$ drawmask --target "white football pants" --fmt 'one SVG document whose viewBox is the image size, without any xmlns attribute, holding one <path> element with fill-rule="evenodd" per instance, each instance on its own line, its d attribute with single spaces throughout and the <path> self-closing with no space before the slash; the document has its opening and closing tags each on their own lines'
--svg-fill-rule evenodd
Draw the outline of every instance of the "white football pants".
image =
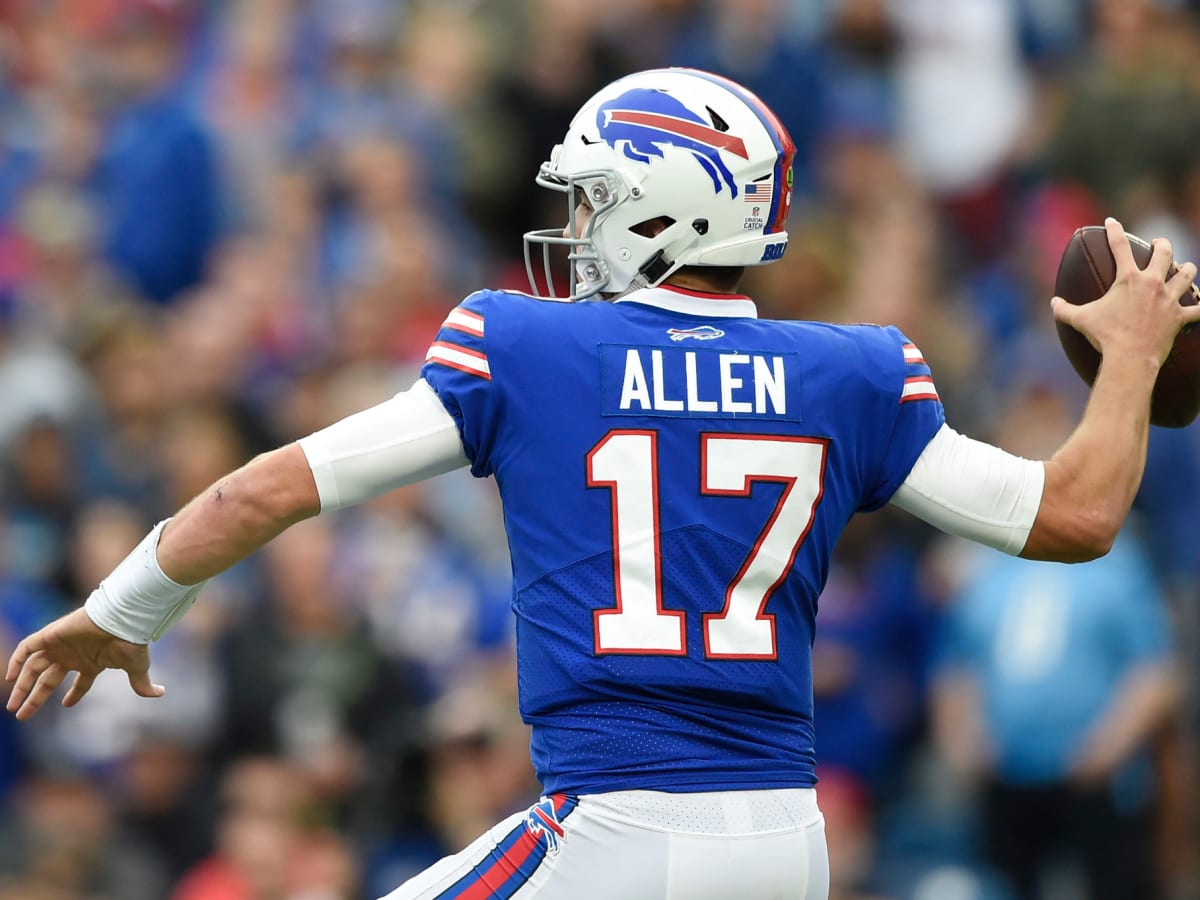
<svg viewBox="0 0 1200 900">
<path fill-rule="evenodd" d="M 677 794 L 644 790 L 576 796 L 555 794 L 501 822 L 461 852 L 444 858 L 381 900 L 490 900 L 504 898 L 551 900 L 798 900 L 828 900 L 829 876 L 824 824 L 813 788 Z"/>
</svg>

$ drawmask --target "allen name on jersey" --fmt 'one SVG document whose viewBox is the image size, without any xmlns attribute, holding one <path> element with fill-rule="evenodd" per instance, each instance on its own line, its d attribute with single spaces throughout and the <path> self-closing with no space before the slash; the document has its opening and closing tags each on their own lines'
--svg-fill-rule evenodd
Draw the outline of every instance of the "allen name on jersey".
<svg viewBox="0 0 1200 900">
<path fill-rule="evenodd" d="M 606 344 L 600 347 L 604 415 L 640 414 L 669 416 L 761 418 L 783 420 L 799 420 L 798 410 L 789 409 L 787 386 L 788 357 L 796 354 Z M 794 360 L 790 371 L 798 370 Z"/>
</svg>

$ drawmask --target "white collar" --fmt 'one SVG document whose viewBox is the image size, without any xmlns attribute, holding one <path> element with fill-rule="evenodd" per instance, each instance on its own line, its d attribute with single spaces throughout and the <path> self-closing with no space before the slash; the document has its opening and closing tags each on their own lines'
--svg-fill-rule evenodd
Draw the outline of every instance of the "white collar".
<svg viewBox="0 0 1200 900">
<path fill-rule="evenodd" d="M 703 317 L 728 317 L 757 318 L 757 311 L 754 301 L 746 295 L 709 293 L 697 291 L 673 285 L 661 285 L 657 287 L 637 289 L 619 298 L 614 302 L 633 302 L 652 306 L 676 312 Z"/>
</svg>

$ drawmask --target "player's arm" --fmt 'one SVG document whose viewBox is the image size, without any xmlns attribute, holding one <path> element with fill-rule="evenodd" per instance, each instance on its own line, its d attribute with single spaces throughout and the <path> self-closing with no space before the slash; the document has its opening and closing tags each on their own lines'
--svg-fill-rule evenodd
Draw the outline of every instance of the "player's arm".
<svg viewBox="0 0 1200 900">
<path fill-rule="evenodd" d="M 1110 219 L 1106 224 L 1119 272 L 1113 287 L 1100 301 L 1077 307 L 1055 298 L 1054 315 L 1084 333 L 1102 352 L 1103 360 L 1083 417 L 1073 433 L 1047 461 L 1028 461 L 942 427 L 924 450 L 892 501 L 941 529 L 1027 558 L 1069 562 L 1088 560 L 1108 552 L 1129 510 L 1144 472 L 1149 425 L 1149 398 L 1159 369 L 1182 325 L 1200 320 L 1200 307 L 1180 307 L 1178 300 L 1196 274 L 1196 267 L 1187 262 L 1169 282 L 1163 281 L 1171 261 L 1170 245 L 1158 240 L 1147 270 L 1137 270 L 1122 225 Z"/>
<path fill-rule="evenodd" d="M 157 538 L 153 560 L 147 555 L 147 565 L 157 563 L 165 577 L 182 587 L 199 585 L 245 558 L 294 523 L 319 513 L 320 503 L 313 476 L 299 444 L 293 443 L 260 455 L 210 486 L 151 534 Z M 130 624 L 121 619 L 115 608 L 110 610 L 118 616 L 111 622 L 114 633 L 126 632 L 130 638 L 141 637 L 130 632 Z M 108 612 L 113 605 L 94 604 L 93 613 Z M 147 636 L 151 641 L 158 636 L 153 633 Z M 155 630 L 166 629 L 157 623 Z"/>
<path fill-rule="evenodd" d="M 97 588 L 83 606 L 21 641 L 11 656 L 5 678 L 14 684 L 6 706 L 23 720 L 34 714 L 71 670 L 80 673 L 63 701 L 72 706 L 86 693 L 97 674 L 105 668 L 124 668 L 135 691 L 145 697 L 161 696 L 163 689 L 150 683 L 147 645 L 160 636 L 187 611 L 206 580 L 245 558 L 294 523 L 323 511 L 358 503 L 397 487 L 467 464 L 455 422 L 423 379 L 408 391 L 294 443 L 262 455 L 215 483 L 171 518 L 159 524 Z"/>
<path fill-rule="evenodd" d="M 412 388 L 380 404 L 350 416 L 299 441 L 259 457 L 210 487 L 168 522 L 157 545 L 157 561 L 166 577 L 183 586 L 205 581 L 249 555 L 292 524 L 321 512 L 358 504 L 393 489 L 466 465 L 456 424 L 427 383 L 420 379 Z"/>
<path fill-rule="evenodd" d="M 1060 449 L 1044 462 L 1045 485 L 1034 524 L 1021 555 L 1027 558 L 1074 562 L 1107 554 L 1133 502 L 1144 472 L 1149 429 L 1149 397 L 1158 367 L 1149 360 L 1127 359 L 1103 363 L 1082 421 Z"/>
<path fill-rule="evenodd" d="M 1116 266 L 1116 278 L 1110 290 L 1096 302 L 1077 307 L 1057 297 L 1053 301 L 1054 317 L 1084 334 L 1103 356 L 1083 418 L 1066 442 L 1045 463 L 1045 487 L 1035 522 L 1022 556 L 1047 559 L 1079 559 L 1107 553 L 1129 510 L 1142 479 L 1148 442 L 1150 396 L 1160 369 L 1182 327 L 1200 320 L 1200 307 L 1180 307 L 1179 300 L 1198 273 L 1194 264 L 1185 262 L 1169 280 L 1164 281 L 1172 262 L 1172 248 L 1167 240 L 1155 239 L 1151 258 L 1144 270 L 1137 267 L 1122 225 L 1111 217 L 1105 223 Z"/>
<path fill-rule="evenodd" d="M 1086 561 L 1106 554 L 1116 536 L 1134 496 L 1120 492 L 1117 499 L 1082 495 L 1074 502 L 1064 498 L 1087 491 L 1103 494 L 1107 488 L 1080 488 L 1090 479 L 1083 477 L 1052 485 L 1053 460 L 1064 452 L 1073 453 L 1068 441 L 1049 461 L 1024 459 L 995 446 L 964 436 L 944 424 L 921 454 L 904 483 L 896 491 L 890 502 L 941 530 L 1024 558 L 1066 562 Z M 1131 477 L 1126 470 L 1121 477 Z"/>
</svg>

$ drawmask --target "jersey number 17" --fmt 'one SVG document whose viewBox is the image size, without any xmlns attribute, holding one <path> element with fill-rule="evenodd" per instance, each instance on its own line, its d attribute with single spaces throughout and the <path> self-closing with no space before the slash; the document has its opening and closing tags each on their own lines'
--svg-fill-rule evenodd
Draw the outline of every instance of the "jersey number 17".
<svg viewBox="0 0 1200 900">
<path fill-rule="evenodd" d="M 701 494 L 748 498 L 754 481 L 783 483 L 783 491 L 743 564 L 727 587 L 722 612 L 702 615 L 706 659 L 777 659 L 775 616 L 764 611 L 773 592 L 785 579 L 812 524 L 822 494 L 827 442 L 816 438 L 742 434 L 708 433 L 701 434 Z M 588 486 L 611 490 L 616 606 L 594 612 L 596 654 L 687 655 L 686 612 L 663 609 L 659 511 L 659 469 L 657 432 L 650 430 L 612 430 L 587 455 Z"/>
</svg>

